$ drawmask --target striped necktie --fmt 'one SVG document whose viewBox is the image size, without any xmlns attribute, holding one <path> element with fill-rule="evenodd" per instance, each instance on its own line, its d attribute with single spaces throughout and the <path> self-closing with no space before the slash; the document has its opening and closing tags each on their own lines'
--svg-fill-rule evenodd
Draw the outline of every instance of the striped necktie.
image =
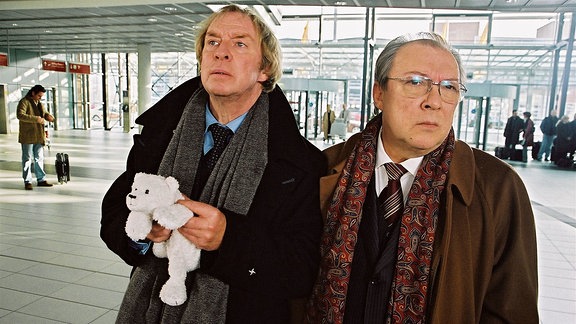
<svg viewBox="0 0 576 324">
<path fill-rule="evenodd" d="M 389 236 L 393 226 L 402 215 L 404 205 L 400 179 L 407 170 L 402 165 L 393 163 L 386 163 L 385 166 L 388 177 L 388 184 L 382 191 L 378 197 L 378 219 L 380 239 L 383 244 Z"/>
</svg>

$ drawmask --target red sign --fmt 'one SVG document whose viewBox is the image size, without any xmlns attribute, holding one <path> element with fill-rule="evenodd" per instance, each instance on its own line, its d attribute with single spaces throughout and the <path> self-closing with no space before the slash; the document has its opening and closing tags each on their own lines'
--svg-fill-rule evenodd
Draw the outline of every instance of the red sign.
<svg viewBox="0 0 576 324">
<path fill-rule="evenodd" d="M 0 53 L 0 66 L 8 66 L 8 55 L 5 53 Z"/>
<path fill-rule="evenodd" d="M 90 65 L 86 64 L 74 63 L 70 62 L 69 65 L 69 72 L 72 73 L 90 74 Z"/>
<path fill-rule="evenodd" d="M 53 60 L 43 59 L 42 62 L 42 66 L 43 70 L 55 71 L 60 72 L 66 72 L 66 62 L 62 61 L 57 61 Z"/>
</svg>

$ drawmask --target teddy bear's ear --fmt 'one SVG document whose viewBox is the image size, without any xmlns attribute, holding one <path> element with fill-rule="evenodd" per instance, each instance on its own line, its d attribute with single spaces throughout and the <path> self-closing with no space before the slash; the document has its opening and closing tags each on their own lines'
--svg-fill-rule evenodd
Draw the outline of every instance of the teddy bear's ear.
<svg viewBox="0 0 576 324">
<path fill-rule="evenodd" d="M 174 192 L 175 191 L 179 191 L 179 185 L 178 180 L 171 176 L 168 176 L 165 180 L 170 189 Z"/>
<path fill-rule="evenodd" d="M 139 178 L 144 177 L 146 174 L 142 172 L 138 172 L 140 173 L 136 173 L 134 179 L 135 180 Z"/>
</svg>

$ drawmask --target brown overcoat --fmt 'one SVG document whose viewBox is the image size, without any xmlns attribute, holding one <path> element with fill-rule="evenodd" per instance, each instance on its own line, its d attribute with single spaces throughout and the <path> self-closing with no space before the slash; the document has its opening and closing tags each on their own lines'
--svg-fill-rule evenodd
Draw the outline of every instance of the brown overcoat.
<svg viewBox="0 0 576 324">
<path fill-rule="evenodd" d="M 530 200 L 522 180 L 512 167 L 489 154 L 470 147 L 463 142 L 457 141 L 441 206 L 440 222 L 435 240 L 426 315 L 426 323 L 438 324 L 453 323 L 538 323 L 538 281 L 537 254 L 534 218 Z M 323 151 L 328 159 L 329 175 L 321 179 L 321 202 L 324 215 L 326 211 L 326 201 L 331 194 L 346 158 L 360 137 L 359 133 L 345 142 Z"/>
<path fill-rule="evenodd" d="M 19 133 L 18 142 L 24 144 L 45 144 L 46 136 L 44 126 L 44 124 L 38 123 L 37 120 L 38 116 L 45 118 L 50 114 L 46 111 L 44 107 L 39 101 L 37 106 L 29 95 L 20 100 L 17 107 L 17 118 L 19 121 Z"/>
</svg>

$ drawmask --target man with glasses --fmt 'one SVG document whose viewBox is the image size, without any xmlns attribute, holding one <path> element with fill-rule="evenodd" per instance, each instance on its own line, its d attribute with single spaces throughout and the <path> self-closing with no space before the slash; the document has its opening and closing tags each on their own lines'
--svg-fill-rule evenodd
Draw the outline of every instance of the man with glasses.
<svg viewBox="0 0 576 324">
<path fill-rule="evenodd" d="M 313 323 L 538 323 L 537 300 L 537 261 L 534 217 L 524 184 L 512 168 L 493 156 L 455 139 L 452 124 L 455 110 L 467 88 L 463 84 L 465 74 L 458 53 L 439 35 L 430 33 L 400 36 L 388 43 L 376 62 L 373 92 L 374 105 L 382 112 L 367 123 L 366 130 L 324 152 L 329 159 L 330 175 L 321 179 L 321 197 L 328 197 L 322 207 L 326 215 L 321 247 L 321 268 L 307 308 L 306 321 Z"/>
</svg>

